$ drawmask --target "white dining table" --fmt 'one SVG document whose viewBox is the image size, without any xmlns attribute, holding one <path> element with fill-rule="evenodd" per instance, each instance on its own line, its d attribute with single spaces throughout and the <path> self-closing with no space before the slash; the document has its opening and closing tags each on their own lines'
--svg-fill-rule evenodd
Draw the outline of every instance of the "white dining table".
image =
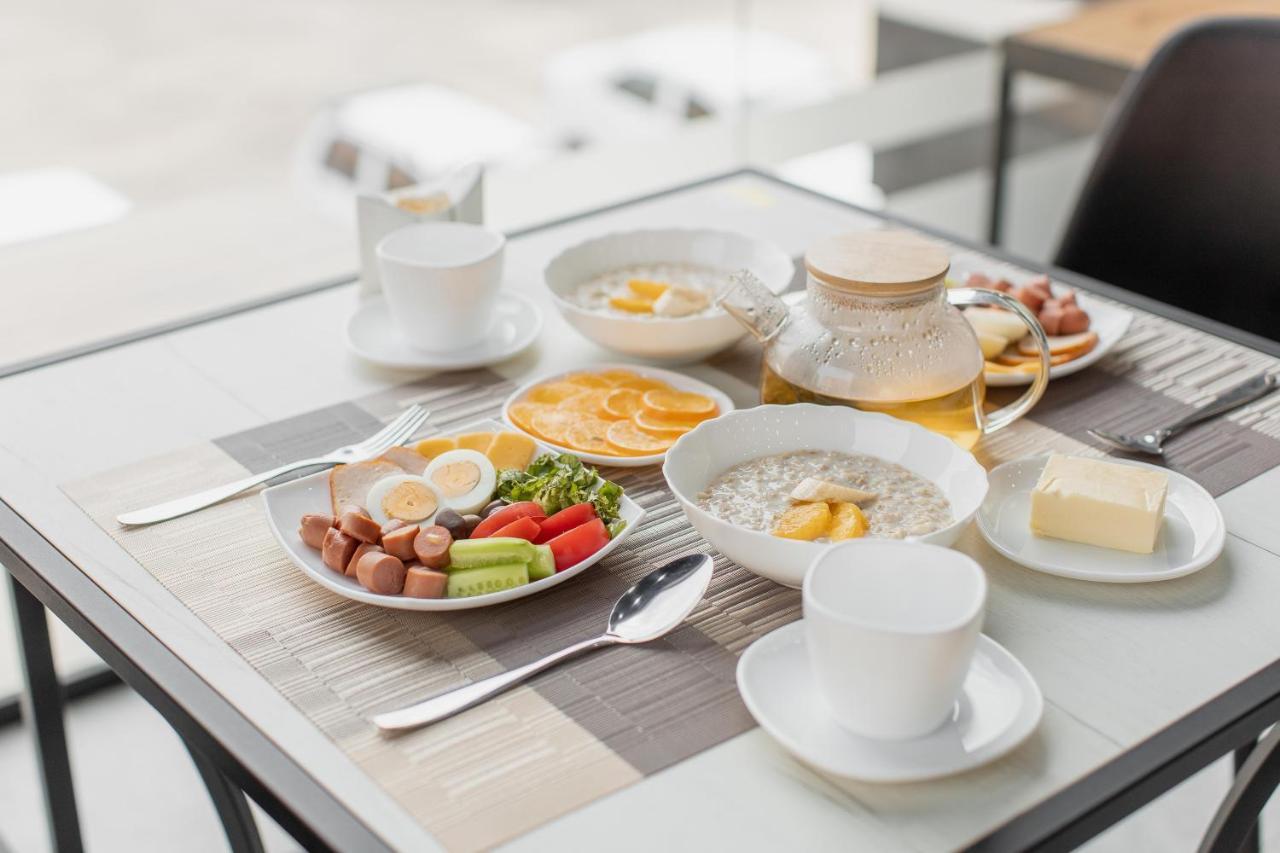
<svg viewBox="0 0 1280 853">
<path fill-rule="evenodd" d="M 505 844 L 507 850 L 672 849 L 914 850 L 1064 848 L 1090 837 L 1220 756 L 1249 742 L 1280 716 L 1280 523 L 1280 470 L 1271 467 L 1217 497 L 1229 530 L 1223 556 L 1207 568 L 1179 581 L 1121 586 L 1070 580 L 1029 571 L 998 556 L 971 530 L 960 543 L 984 565 L 992 585 L 985 631 L 1024 662 L 1044 692 L 1045 710 L 1036 734 L 1007 757 L 958 777 L 905 785 L 870 785 L 828 778 L 801 764 L 757 727 L 529 831 Z M 184 606 L 59 488 L 62 483 L 400 385 L 419 374 L 378 369 L 353 358 L 344 345 L 344 324 L 358 301 L 354 282 L 35 363 L 0 379 L 0 559 L 22 588 L 66 622 L 235 786 L 245 790 L 305 845 L 341 849 L 437 850 L 437 840 L 241 657 Z M 618 359 L 580 336 L 558 315 L 541 281 L 542 268 L 564 246 L 610 230 L 658 226 L 717 227 L 769 239 L 796 257 L 823 235 L 883 224 L 883 217 L 746 170 L 511 235 L 505 285 L 536 298 L 547 318 L 537 345 L 493 370 L 511 379 Z M 722 389 L 742 407 L 758 402 L 755 385 L 706 363 L 681 369 Z M 1179 322 L 1200 323 L 1146 299 L 1137 306 Z M 1268 344 L 1240 335 L 1233 339 L 1261 353 Z M 1127 296 L 1104 285 L 1081 282 L 1117 299 Z M 1206 331 L 1234 335 L 1205 321 Z"/>
</svg>

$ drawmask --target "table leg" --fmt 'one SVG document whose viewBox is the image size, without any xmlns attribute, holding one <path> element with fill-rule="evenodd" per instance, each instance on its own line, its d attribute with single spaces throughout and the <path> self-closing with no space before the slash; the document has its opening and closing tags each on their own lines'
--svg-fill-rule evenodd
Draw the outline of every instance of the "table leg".
<svg viewBox="0 0 1280 853">
<path fill-rule="evenodd" d="M 45 608 L 15 577 L 8 575 L 25 683 L 22 699 L 22 717 L 32 728 L 42 780 L 50 838 L 57 853 L 78 853 L 83 849 L 65 733 L 62 690 L 54 666 Z"/>
<path fill-rule="evenodd" d="M 1234 755 L 1237 771 L 1235 781 L 1214 817 L 1199 847 L 1199 853 L 1237 853 L 1242 850 L 1254 853 L 1259 849 L 1258 821 L 1261 811 L 1280 784 L 1280 725 L 1274 725 L 1256 745 L 1250 744 L 1237 750 Z"/>
<path fill-rule="evenodd" d="M 1008 161 L 1012 140 L 1013 120 L 1012 89 L 1013 73 L 1007 55 L 1002 55 L 997 104 L 997 110 L 991 169 L 992 168 L 989 205 L 988 242 L 998 247 L 1001 240 L 1003 210 Z"/>
<path fill-rule="evenodd" d="M 1239 849 L 1241 853 L 1260 853 L 1261 848 L 1259 828 L 1261 821 L 1260 816 Z M 1242 771 L 1247 760 L 1257 746 L 1257 742 L 1251 742 L 1235 750 L 1233 754 L 1233 771 L 1238 776 Z"/>
<path fill-rule="evenodd" d="M 184 741 L 191 758 L 205 785 L 223 827 L 232 853 L 263 853 L 264 848 L 247 799 L 242 790 L 231 781 L 220 769 L 195 747 Z"/>
</svg>

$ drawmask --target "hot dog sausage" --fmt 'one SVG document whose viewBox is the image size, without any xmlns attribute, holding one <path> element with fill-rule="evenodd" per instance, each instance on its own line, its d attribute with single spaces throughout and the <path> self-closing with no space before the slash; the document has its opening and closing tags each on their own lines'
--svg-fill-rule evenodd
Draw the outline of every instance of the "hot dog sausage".
<svg viewBox="0 0 1280 853">
<path fill-rule="evenodd" d="M 403 593 L 406 597 L 423 598 L 444 598 L 446 589 L 448 574 L 419 566 L 414 566 L 407 569 L 406 577 L 404 582 Z"/>
<path fill-rule="evenodd" d="M 449 554 L 449 548 L 453 541 L 453 537 L 444 527 L 433 525 L 421 529 L 415 538 L 413 546 L 417 558 L 428 568 L 439 569 L 447 567 L 450 561 Z"/>
<path fill-rule="evenodd" d="M 354 539 L 335 528 L 330 528 L 326 533 L 322 542 L 321 550 L 323 563 L 336 572 L 343 573 L 359 543 Z"/>
<path fill-rule="evenodd" d="M 382 547 L 388 553 L 404 561 L 414 560 L 415 556 L 414 543 L 419 531 L 419 525 L 406 525 L 390 532 L 384 532 L 382 540 Z"/>
<path fill-rule="evenodd" d="M 299 530 L 299 536 L 305 544 L 318 550 L 322 548 L 324 538 L 329 529 L 335 525 L 335 519 L 330 515 L 307 514 L 302 517 Z"/>
<path fill-rule="evenodd" d="M 342 515 L 338 526 L 342 532 L 360 541 L 368 543 L 376 543 L 381 535 L 381 526 L 362 511 L 349 510 Z"/>
<path fill-rule="evenodd" d="M 356 571 L 358 581 L 367 589 L 377 594 L 396 595 L 401 593 L 405 584 L 406 570 L 403 562 L 390 554 L 370 551 L 363 555 L 357 564 Z"/>
<path fill-rule="evenodd" d="M 348 562 L 345 571 L 346 576 L 352 578 L 356 578 L 356 567 L 361 557 L 366 553 L 372 551 L 381 552 L 382 550 L 379 546 L 368 543 L 359 543 Z"/>
</svg>

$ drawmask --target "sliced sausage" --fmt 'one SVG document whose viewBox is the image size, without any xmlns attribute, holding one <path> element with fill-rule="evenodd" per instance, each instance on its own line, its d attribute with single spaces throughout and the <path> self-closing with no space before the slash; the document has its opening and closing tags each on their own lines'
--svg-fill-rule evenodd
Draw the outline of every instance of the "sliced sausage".
<svg viewBox="0 0 1280 853">
<path fill-rule="evenodd" d="M 394 595 L 400 594 L 404 586 L 406 575 L 406 569 L 403 562 L 390 554 L 370 551 L 363 555 L 356 566 L 356 575 L 359 582 L 367 589 L 377 594 Z"/>
<path fill-rule="evenodd" d="M 336 572 L 345 573 L 345 569 L 358 545 L 358 541 L 335 528 L 329 528 L 322 542 L 321 552 L 324 564 Z"/>
<path fill-rule="evenodd" d="M 305 544 L 318 550 L 322 548 L 324 539 L 329 529 L 335 526 L 335 518 L 328 515 L 308 514 L 303 516 L 300 523 L 299 536 Z"/>
<path fill-rule="evenodd" d="M 408 523 L 400 519 L 391 519 L 381 527 L 381 533 L 383 536 L 398 529 L 408 526 Z"/>
<path fill-rule="evenodd" d="M 414 566 L 407 569 L 406 575 L 403 587 L 403 593 L 406 597 L 423 598 L 441 598 L 445 597 L 448 575 L 443 572 L 419 566 Z"/>
<path fill-rule="evenodd" d="M 1087 331 L 1090 325 L 1090 317 L 1086 312 L 1074 305 L 1063 305 L 1062 314 L 1059 326 L 1059 335 L 1076 334 Z"/>
<path fill-rule="evenodd" d="M 436 569 L 444 568 L 449 565 L 449 548 L 453 541 L 453 537 L 444 527 L 433 525 L 421 529 L 414 540 L 414 550 L 417 557 L 425 567 Z"/>
<path fill-rule="evenodd" d="M 359 561 L 363 555 L 371 551 L 381 552 L 383 550 L 379 546 L 368 543 L 359 543 L 347 564 L 345 571 L 346 576 L 352 578 L 356 578 L 356 568 Z"/>
<path fill-rule="evenodd" d="M 419 525 L 406 525 L 389 532 L 384 532 L 382 539 L 382 547 L 388 553 L 404 561 L 415 559 L 414 541 L 419 533 Z"/>
<path fill-rule="evenodd" d="M 368 543 L 376 543 L 381 535 L 381 526 L 366 514 L 360 511 L 349 510 L 342 515 L 338 526 L 342 532 L 360 541 Z"/>
<path fill-rule="evenodd" d="M 1030 310 L 1034 313 L 1039 311 L 1048 298 L 1040 291 L 1027 286 L 1023 286 L 1013 295 L 1020 301 Z"/>
</svg>

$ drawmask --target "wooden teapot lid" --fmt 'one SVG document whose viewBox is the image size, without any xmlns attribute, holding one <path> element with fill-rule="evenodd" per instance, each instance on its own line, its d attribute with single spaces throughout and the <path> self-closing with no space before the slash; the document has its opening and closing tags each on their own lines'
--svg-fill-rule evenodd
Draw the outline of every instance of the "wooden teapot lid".
<svg viewBox="0 0 1280 853">
<path fill-rule="evenodd" d="M 894 230 L 873 230 L 840 234 L 823 239 L 809 248 L 805 256 L 805 267 L 813 277 L 824 283 L 847 291 L 868 295 L 906 295 L 927 291 L 945 278 L 950 266 L 949 253 L 944 247 L 911 232 Z"/>
</svg>

